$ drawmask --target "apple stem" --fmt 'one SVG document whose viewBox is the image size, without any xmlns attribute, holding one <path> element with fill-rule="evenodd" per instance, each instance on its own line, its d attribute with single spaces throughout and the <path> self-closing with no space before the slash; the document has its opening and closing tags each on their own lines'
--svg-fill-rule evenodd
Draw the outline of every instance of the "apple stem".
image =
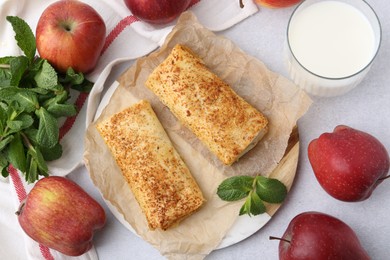
<svg viewBox="0 0 390 260">
<path fill-rule="evenodd" d="M 244 8 L 243 0 L 239 0 L 240 8 Z"/>
<path fill-rule="evenodd" d="M 24 200 L 20 205 L 18 209 L 15 213 L 18 217 L 22 212 L 25 205 L 25 204 Z"/>
<path fill-rule="evenodd" d="M 390 178 L 390 175 L 386 175 L 388 176 L 383 177 L 377 180 L 382 181 L 386 179 Z"/>
<path fill-rule="evenodd" d="M 269 239 L 272 240 L 278 240 L 283 241 L 289 243 L 291 243 L 291 241 L 286 239 L 272 236 L 270 236 Z"/>
</svg>

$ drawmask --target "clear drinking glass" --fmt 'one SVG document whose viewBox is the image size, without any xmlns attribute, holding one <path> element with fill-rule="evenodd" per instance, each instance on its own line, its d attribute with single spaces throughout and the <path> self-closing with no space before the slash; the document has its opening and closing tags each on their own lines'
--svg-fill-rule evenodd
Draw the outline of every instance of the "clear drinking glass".
<svg viewBox="0 0 390 260">
<path fill-rule="evenodd" d="M 326 97 L 345 94 L 359 84 L 369 70 L 379 50 L 381 39 L 381 27 L 380 22 L 375 12 L 368 3 L 362 0 L 305 0 L 295 9 L 289 21 L 287 32 L 287 69 L 292 80 L 309 94 Z"/>
</svg>

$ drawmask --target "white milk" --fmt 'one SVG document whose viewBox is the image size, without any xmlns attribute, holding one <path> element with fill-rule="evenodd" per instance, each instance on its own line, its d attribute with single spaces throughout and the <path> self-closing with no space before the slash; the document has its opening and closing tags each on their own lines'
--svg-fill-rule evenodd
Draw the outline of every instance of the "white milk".
<svg viewBox="0 0 390 260">
<path fill-rule="evenodd" d="M 337 1 L 330 0 L 315 3 L 297 12 L 294 16 L 289 25 L 288 37 L 291 50 L 298 61 L 305 68 L 313 73 L 323 77 L 332 78 L 340 78 L 350 76 L 365 68 L 371 61 L 375 55 L 377 46 L 374 31 L 370 23 L 363 13 L 351 5 Z"/>
</svg>

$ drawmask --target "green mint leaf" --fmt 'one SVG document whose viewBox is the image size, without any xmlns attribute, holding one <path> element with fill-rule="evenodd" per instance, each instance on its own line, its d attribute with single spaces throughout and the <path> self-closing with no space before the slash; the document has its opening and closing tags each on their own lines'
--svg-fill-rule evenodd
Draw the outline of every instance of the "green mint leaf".
<svg viewBox="0 0 390 260">
<path fill-rule="evenodd" d="M 36 58 L 35 58 L 33 62 L 30 65 L 29 69 L 29 73 L 32 73 L 34 75 L 41 70 L 42 66 L 45 61 L 46 60 L 38 57 Z"/>
<path fill-rule="evenodd" d="M 69 98 L 70 97 L 68 92 L 64 90 L 63 90 L 52 93 L 51 93 L 45 97 L 48 98 L 42 102 L 42 106 L 46 108 L 47 109 L 51 106 L 57 104 L 64 104 Z"/>
<path fill-rule="evenodd" d="M 10 66 L 5 66 L 8 65 L 9 65 L 11 60 L 15 58 L 14 56 L 7 56 L 3 57 L 0 57 L 0 66 L 1 64 L 0 68 L 4 69 L 8 68 L 9 70 Z"/>
<path fill-rule="evenodd" d="M 36 74 L 41 71 L 42 66 L 44 62 L 44 59 L 39 58 L 35 58 L 33 62 L 31 63 L 30 64 L 27 71 L 26 72 L 23 76 L 21 81 L 20 84 L 23 88 L 27 88 L 31 90 L 33 89 L 37 89 L 38 87 L 36 82 L 34 78 L 35 78 Z"/>
<path fill-rule="evenodd" d="M 62 91 L 57 92 L 57 95 L 45 101 L 42 106 L 46 108 L 49 113 L 50 113 L 57 118 L 62 117 L 69 117 L 73 116 L 77 114 L 77 110 L 75 105 L 66 103 L 66 102 L 69 98 L 69 93 L 64 90 Z"/>
<path fill-rule="evenodd" d="M 11 60 L 15 58 L 15 57 L 8 56 L 6 57 L 1 57 L 0 60 L 0 88 L 4 87 L 8 87 L 11 86 L 11 81 L 12 75 L 10 69 L 11 66 L 9 65 Z"/>
<path fill-rule="evenodd" d="M 51 66 L 47 60 L 44 60 L 41 67 L 39 71 L 35 74 L 34 79 L 38 87 L 45 89 L 52 90 L 58 90 L 58 86 L 59 82 L 58 81 L 58 77 L 57 73 L 53 67 Z"/>
<path fill-rule="evenodd" d="M 38 129 L 32 128 L 28 128 L 23 131 L 23 133 L 29 140 L 33 145 L 38 145 L 37 137 Z"/>
<path fill-rule="evenodd" d="M 88 93 L 92 90 L 94 83 L 86 79 L 83 82 L 83 83 L 75 85 L 70 85 L 71 89 L 78 90 L 76 91 Z"/>
<path fill-rule="evenodd" d="M 52 161 L 58 159 L 62 156 L 63 151 L 62 149 L 62 145 L 58 142 L 54 147 L 50 148 L 39 146 L 38 139 L 37 141 L 38 130 L 33 128 L 28 128 L 30 129 L 27 129 L 23 132 L 33 146 L 38 147 L 45 161 Z"/>
<path fill-rule="evenodd" d="M 23 20 L 20 18 L 16 16 L 7 16 L 6 18 L 11 24 L 15 33 L 15 38 L 19 47 L 24 53 L 30 61 L 33 61 L 36 51 L 36 44 L 35 37 L 31 29 L 27 23 Z"/>
<path fill-rule="evenodd" d="M 256 192 L 252 192 L 250 197 L 251 203 L 250 214 L 255 216 L 261 214 L 262 214 L 266 212 L 266 208 L 264 204 Z"/>
<path fill-rule="evenodd" d="M 73 68 L 69 67 L 66 72 L 65 76 L 60 77 L 60 82 L 66 84 L 78 85 L 83 83 L 84 79 L 84 77 L 83 73 L 76 73 Z"/>
<path fill-rule="evenodd" d="M 239 212 L 239 216 L 247 214 L 250 215 L 250 211 L 251 205 L 252 202 L 250 197 L 247 197 Z"/>
<path fill-rule="evenodd" d="M 256 193 L 251 191 L 247 198 L 246 198 L 245 202 L 241 208 L 239 214 L 240 216 L 246 214 L 247 214 L 250 216 L 254 215 L 254 216 L 265 213 L 266 212 L 266 208 L 264 204 Z"/>
<path fill-rule="evenodd" d="M 77 110 L 75 106 L 70 104 L 62 104 L 54 103 L 56 104 L 51 104 L 47 109 L 47 111 L 57 118 L 62 117 L 69 117 L 74 116 L 77 114 Z"/>
<path fill-rule="evenodd" d="M 16 120 L 21 122 L 21 130 L 25 129 L 33 125 L 34 121 L 33 117 L 29 114 L 23 113 L 19 115 L 16 119 Z"/>
<path fill-rule="evenodd" d="M 7 150 L 8 154 L 7 156 L 10 163 L 16 168 L 23 172 L 26 172 L 26 161 L 25 148 L 23 144 L 22 139 L 19 133 L 16 133 L 12 141 L 9 146 L 9 149 Z"/>
<path fill-rule="evenodd" d="M 283 183 L 276 179 L 268 178 L 261 176 L 257 176 L 256 179 L 256 192 L 261 199 L 262 200 L 266 202 L 273 203 L 279 203 L 283 202 L 287 194 L 287 189 L 285 185 Z"/>
<path fill-rule="evenodd" d="M 32 183 L 38 180 L 38 166 L 37 161 L 31 158 L 31 155 L 30 157 L 29 168 L 27 172 L 26 173 L 25 178 L 28 183 Z"/>
<path fill-rule="evenodd" d="M 8 106 L 7 112 L 8 120 L 11 121 L 13 120 L 22 113 L 24 112 L 24 110 L 19 104 L 19 103 L 12 99 Z"/>
<path fill-rule="evenodd" d="M 40 150 L 37 146 L 34 147 L 30 146 L 28 150 L 29 159 L 28 159 L 30 167 L 29 166 L 28 174 L 26 174 L 26 180 L 30 183 L 34 182 L 38 179 L 38 175 L 48 176 L 48 167 Z"/>
<path fill-rule="evenodd" d="M 20 91 L 15 94 L 14 99 L 20 106 L 23 110 L 29 113 L 34 111 L 39 108 L 39 102 L 36 94 L 33 92 L 26 90 L 22 91 Z"/>
<path fill-rule="evenodd" d="M 0 69 L 0 88 L 9 87 L 11 86 L 11 80 L 12 76 L 10 70 L 8 69 Z"/>
<path fill-rule="evenodd" d="M 2 175 L 4 178 L 8 177 L 8 172 L 7 168 L 9 164 L 9 163 L 5 155 L 5 154 L 0 152 L 0 171 Z"/>
<path fill-rule="evenodd" d="M 36 110 L 39 106 L 38 97 L 37 99 L 37 94 L 27 89 L 22 89 L 15 87 L 7 87 L 9 88 L 4 88 L 0 89 L 0 100 L 6 101 L 9 105 L 13 102 L 17 102 L 19 109 L 27 112 L 32 112 Z"/>
<path fill-rule="evenodd" d="M 13 135 L 9 135 L 6 137 L 1 139 L 0 142 L 0 151 L 3 151 L 7 146 L 12 141 L 14 137 Z"/>
<path fill-rule="evenodd" d="M 19 90 L 19 92 L 15 94 L 14 98 L 19 104 L 26 112 L 32 112 L 39 108 L 39 103 L 38 99 L 37 94 L 33 92 L 28 90 L 24 90 L 24 91 Z"/>
<path fill-rule="evenodd" d="M 285 185 L 278 180 L 261 176 L 252 177 L 250 176 L 234 176 L 223 181 L 219 186 L 217 190 L 217 194 L 222 200 L 229 201 L 233 201 L 246 198 L 244 203 L 240 209 L 239 214 L 240 215 L 248 214 L 249 216 L 254 215 L 258 215 L 266 212 L 266 208 L 264 202 L 273 203 L 282 203 L 287 194 L 287 189 Z"/>
<path fill-rule="evenodd" d="M 8 105 L 9 104 L 14 100 L 15 100 L 14 96 L 18 93 L 18 88 L 14 87 L 5 87 L 0 89 L 0 99 L 1 101 L 5 101 Z"/>
<path fill-rule="evenodd" d="M 21 81 L 22 77 L 25 73 L 28 68 L 29 64 L 29 61 L 27 57 L 23 56 L 18 56 L 20 57 L 14 57 L 14 58 L 10 60 L 10 71 L 12 76 L 10 81 L 10 85 L 15 87 L 18 86 L 20 81 Z"/>
<path fill-rule="evenodd" d="M 8 133 L 15 133 L 21 130 L 22 130 L 23 124 L 23 122 L 15 120 L 11 121 L 12 120 L 8 121 L 7 122 L 7 126 L 9 129 Z"/>
<path fill-rule="evenodd" d="M 76 73 L 73 68 L 68 68 L 66 74 L 63 74 L 59 75 L 59 82 L 63 84 L 70 87 L 72 89 L 82 92 L 90 92 L 93 86 L 93 83 L 86 79 L 83 73 L 80 72 Z"/>
<path fill-rule="evenodd" d="M 47 102 L 52 99 L 56 97 L 56 94 L 54 92 L 50 91 L 46 94 L 42 94 L 38 95 L 39 99 L 39 103 L 42 104 L 39 106 L 46 108 L 48 107 Z"/>
<path fill-rule="evenodd" d="M 12 120 L 8 120 L 6 123 L 7 131 L 5 131 L 3 132 L 3 136 L 6 135 L 13 134 L 30 127 L 34 122 L 34 120 L 29 114 L 23 113 L 19 115 Z"/>
<path fill-rule="evenodd" d="M 39 149 L 45 161 L 52 161 L 58 159 L 62 156 L 63 151 L 62 149 L 62 145 L 58 142 L 54 147 L 50 148 L 39 146 L 39 144 L 37 138 L 38 130 L 33 128 L 29 128 L 24 131 L 24 133 L 29 140 L 32 145 L 36 147 L 39 147 Z"/>
<path fill-rule="evenodd" d="M 59 140 L 59 132 L 58 123 L 55 117 L 52 116 L 47 110 L 42 107 L 40 109 L 36 111 L 36 115 L 38 116 L 39 120 L 39 125 L 37 135 L 37 141 L 39 145 L 40 146 L 50 148 L 54 147 L 58 142 Z"/>
<path fill-rule="evenodd" d="M 8 118 L 12 119 L 16 118 L 19 115 L 24 112 L 24 108 L 15 100 L 14 100 L 10 102 L 9 107 L 9 112 L 11 116 Z"/>
<path fill-rule="evenodd" d="M 0 166 L 1 174 L 4 178 L 5 178 L 9 176 L 9 174 L 7 168 L 8 167 L 1 168 Z"/>
<path fill-rule="evenodd" d="M 7 87 L 11 86 L 11 80 L 9 77 L 8 79 L 4 78 L 1 77 L 2 72 L 0 69 L 0 88 Z"/>
<path fill-rule="evenodd" d="M 45 161 L 40 149 L 37 147 L 35 147 L 35 151 L 36 155 L 32 156 L 34 160 L 36 160 L 38 166 L 39 174 L 40 175 L 42 175 L 46 177 L 48 176 L 48 167 L 46 161 Z"/>
<path fill-rule="evenodd" d="M 71 89 L 78 90 L 76 91 L 88 93 L 92 90 L 94 83 L 85 79 L 82 84 L 75 85 L 71 85 Z"/>
<path fill-rule="evenodd" d="M 217 194 L 222 200 L 229 201 L 234 201 L 239 200 L 246 197 L 253 188 L 252 186 L 253 186 L 254 177 L 248 176 L 235 176 L 227 179 L 222 182 L 219 186 L 217 190 Z"/>
<path fill-rule="evenodd" d="M 50 92 L 51 91 L 44 89 L 40 88 L 36 87 L 38 88 L 29 88 L 29 91 L 34 93 L 40 96 L 38 97 L 42 100 L 41 96 L 45 96 L 49 94 Z"/>
<path fill-rule="evenodd" d="M 54 146 L 55 147 L 50 148 L 40 147 L 41 152 L 43 157 L 45 161 L 51 161 L 59 159 L 62 155 L 63 151 L 62 149 L 62 145 L 59 143 Z"/>
<path fill-rule="evenodd" d="M 0 136 L 3 136 L 4 134 L 6 123 L 8 119 L 7 113 L 6 109 L 1 106 L 0 107 Z"/>
</svg>

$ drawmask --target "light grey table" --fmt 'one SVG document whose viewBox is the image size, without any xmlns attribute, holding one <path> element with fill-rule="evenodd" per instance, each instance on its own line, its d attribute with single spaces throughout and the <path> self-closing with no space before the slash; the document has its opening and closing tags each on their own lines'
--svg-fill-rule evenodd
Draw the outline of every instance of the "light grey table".
<svg viewBox="0 0 390 260">
<path fill-rule="evenodd" d="M 386 147 L 390 151 L 390 31 L 390 3 L 386 0 L 368 0 L 369 4 L 375 9 L 381 21 L 383 36 L 381 48 L 371 70 L 363 82 L 355 89 L 345 95 L 332 98 L 313 98 L 313 104 L 307 113 L 298 122 L 300 137 L 300 153 L 298 169 L 292 189 L 282 207 L 272 219 L 262 228 L 253 235 L 241 242 L 224 249 L 214 251 L 205 259 L 278 259 L 278 242 L 268 240 L 269 235 L 281 236 L 292 218 L 299 213 L 306 211 L 318 211 L 330 214 L 339 218 L 350 225 L 356 232 L 364 246 L 373 259 L 389 259 L 390 209 L 390 179 L 379 185 L 369 200 L 357 203 L 349 203 L 338 201 L 329 196 L 319 185 L 313 173 L 307 157 L 307 147 L 309 142 L 324 132 L 330 132 L 337 124 L 345 124 L 372 134 L 380 140 Z M 237 25 L 220 33 L 233 41 L 247 53 L 260 59 L 272 70 L 287 77 L 287 73 L 284 64 L 283 48 L 286 37 L 286 29 L 289 17 L 294 8 L 270 9 L 263 8 L 256 14 Z M 106 206 L 107 216 L 107 226 L 95 236 L 95 246 L 101 260 L 118 259 L 164 259 L 157 250 L 128 230 L 118 222 Z M 85 169 L 81 168 L 69 176 L 75 180 L 105 206 L 98 191 L 93 185 Z M 114 69 L 112 79 L 119 75 L 130 63 Z"/>
</svg>

